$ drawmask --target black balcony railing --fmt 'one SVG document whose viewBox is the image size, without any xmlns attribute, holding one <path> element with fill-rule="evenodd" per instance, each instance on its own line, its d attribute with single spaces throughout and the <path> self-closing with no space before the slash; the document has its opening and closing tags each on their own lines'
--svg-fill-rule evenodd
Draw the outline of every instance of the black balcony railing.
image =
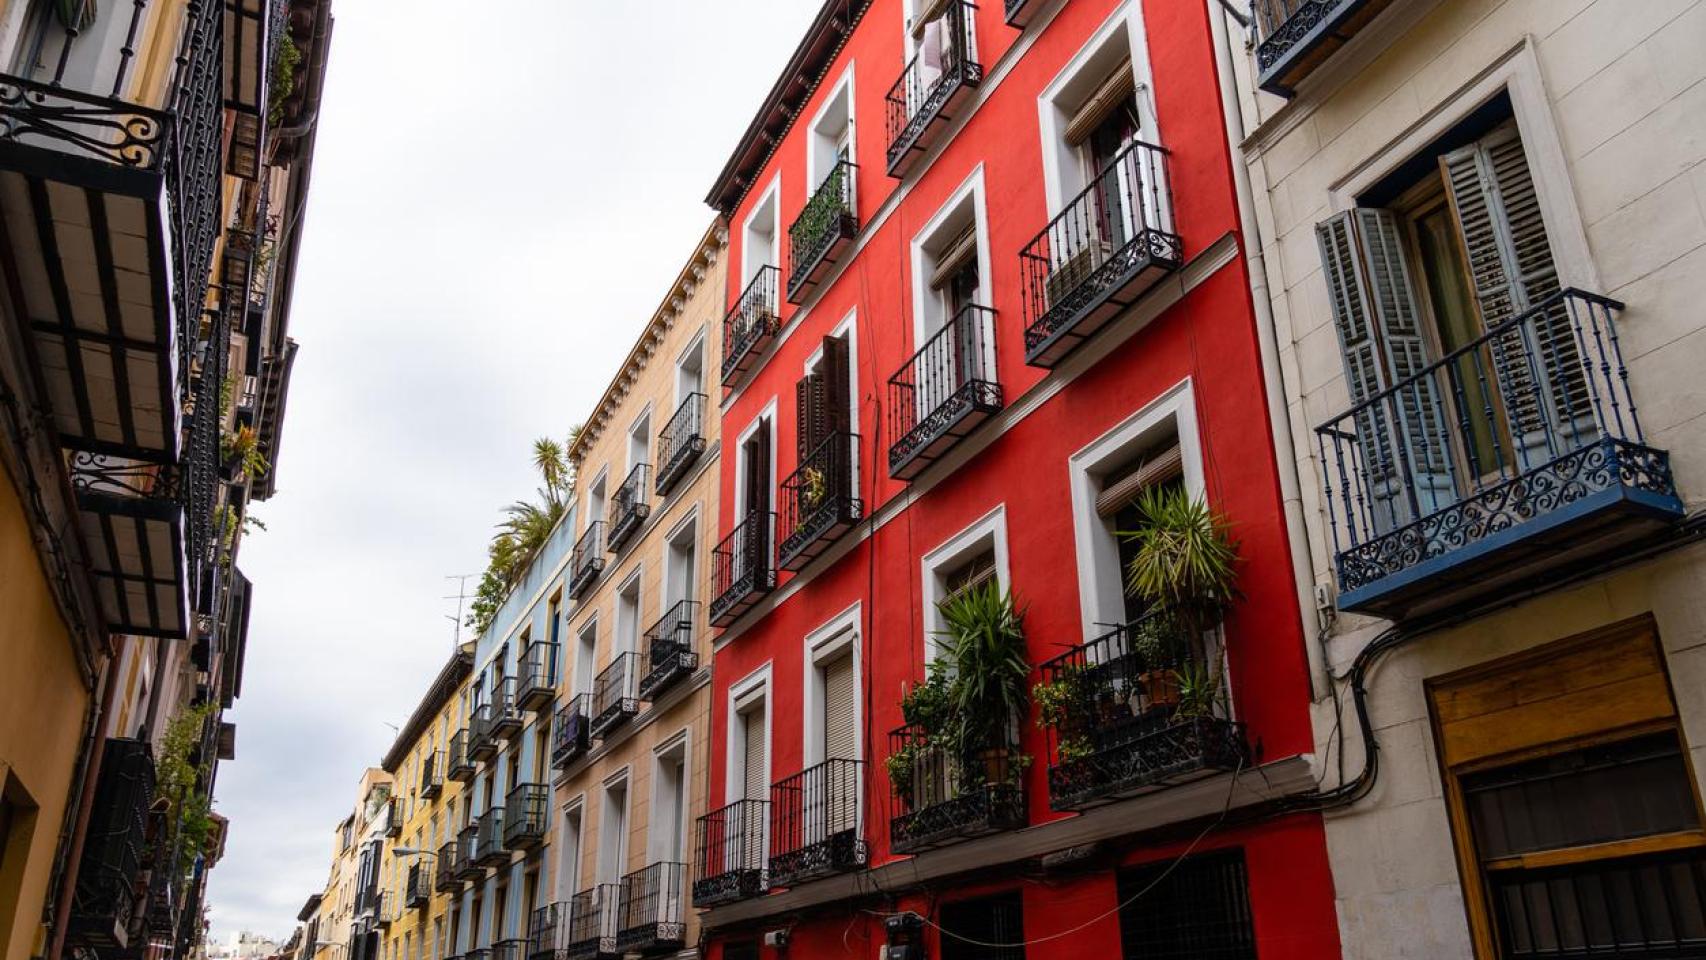
<svg viewBox="0 0 1706 960">
<path fill-rule="evenodd" d="M 453 839 L 439 848 L 435 864 L 434 889 L 439 892 L 451 892 L 460 891 L 462 882 L 460 875 L 462 859 L 460 854 L 458 841 Z"/>
<path fill-rule="evenodd" d="M 975 5 L 961 0 L 952 0 L 938 19 L 925 25 L 914 56 L 885 97 L 888 140 L 887 161 L 889 176 L 904 177 L 940 138 L 959 109 L 983 79 L 984 69 L 977 59 L 975 36 Z"/>
<path fill-rule="evenodd" d="M 1258 84 L 1265 91 L 1287 97 L 1292 95 L 1297 84 L 1343 46 L 1377 14 L 1388 6 L 1391 0 L 1254 0 L 1251 8 L 1260 40 L 1256 48 Z"/>
<path fill-rule="evenodd" d="M 685 886 L 686 864 L 678 862 L 659 862 L 623 877 L 615 946 L 618 952 L 647 954 L 680 950 L 685 946 L 686 891 Z"/>
<path fill-rule="evenodd" d="M 778 549 L 779 569 L 791 571 L 802 569 L 851 529 L 863 515 L 863 504 L 859 496 L 854 464 L 859 438 L 854 433 L 834 433 L 808 454 L 782 483 L 780 493 L 782 541 Z"/>
<path fill-rule="evenodd" d="M 1191 640 L 1167 615 L 1151 614 L 1080 645 L 1041 665 L 1042 680 L 1054 700 L 1062 705 L 1053 721 L 1047 723 L 1051 807 L 1067 811 L 1149 792 L 1242 766 L 1249 759 L 1242 726 L 1227 719 L 1227 699 L 1218 657 L 1207 654 L 1203 640 Z"/>
<path fill-rule="evenodd" d="M 137 895 L 148 828 L 148 815 L 155 791 L 155 764 L 147 740 L 109 738 L 105 743 L 72 905 L 69 933 L 74 943 L 96 949 L 127 949 L 134 916 L 143 906 Z"/>
<path fill-rule="evenodd" d="M 710 621 L 713 626 L 726 627 L 776 587 L 776 568 L 773 561 L 772 548 L 776 516 L 774 512 L 749 513 L 713 550 L 713 599 L 710 606 Z"/>
<path fill-rule="evenodd" d="M 572 548 L 568 584 L 571 597 L 578 598 L 596 581 L 606 564 L 603 532 L 605 523 L 601 520 L 591 520 Z"/>
<path fill-rule="evenodd" d="M 394 898 L 388 891 L 375 891 L 371 896 L 371 905 L 374 926 L 378 929 L 387 929 L 396 918 Z"/>
<path fill-rule="evenodd" d="M 556 960 L 559 952 L 567 950 L 569 929 L 569 901 L 548 904 L 535 909 L 530 916 L 528 960 Z"/>
<path fill-rule="evenodd" d="M 491 701 L 488 707 L 488 736 L 495 740 L 509 740 L 522 730 L 523 722 L 516 696 L 516 678 L 504 677 L 495 680 L 491 693 Z"/>
<path fill-rule="evenodd" d="M 473 948 L 463 955 L 463 960 L 492 960 L 492 950 L 488 947 L 482 947 L 480 948 Z M 364 960 L 381 960 L 377 957 L 363 958 L 363 959 Z"/>
<path fill-rule="evenodd" d="M 1004 407 L 1003 391 L 998 377 L 995 338 L 995 310 L 968 304 L 931 336 L 888 381 L 890 434 L 895 438 L 888 451 L 889 473 L 897 479 L 911 480 Z"/>
<path fill-rule="evenodd" d="M 441 751 L 433 751 L 426 754 L 422 759 L 419 787 L 419 795 L 424 800 L 436 799 L 442 792 L 445 776 L 445 753 Z"/>
<path fill-rule="evenodd" d="M 831 758 L 773 784 L 770 795 L 769 878 L 773 886 L 784 887 L 860 867 L 867 862 L 868 848 L 862 833 L 861 796 L 863 761 Z"/>
<path fill-rule="evenodd" d="M 466 784 L 473 779 L 475 771 L 474 764 L 469 751 L 470 734 L 466 728 L 453 733 L 447 748 L 446 775 L 450 780 Z"/>
<path fill-rule="evenodd" d="M 1043 0 L 1004 0 L 1004 13 L 1006 24 L 1021 29 L 1029 25 L 1038 10 L 1044 6 Z"/>
<path fill-rule="evenodd" d="M 532 643 L 521 652 L 516 689 L 516 704 L 519 709 L 535 713 L 548 713 L 554 700 L 558 677 L 557 663 L 560 647 L 555 643 Z"/>
<path fill-rule="evenodd" d="M 504 841 L 505 831 L 505 808 L 501 806 L 491 806 L 478 818 L 476 846 L 471 858 L 478 865 L 484 867 L 500 865 L 508 861 L 510 852 Z"/>
<path fill-rule="evenodd" d="M 698 819 L 694 864 L 695 871 L 691 902 L 697 907 L 708 907 L 754 897 L 768 890 L 767 833 L 769 818 L 768 802 L 759 798 L 733 802 Z"/>
<path fill-rule="evenodd" d="M 550 800 L 550 786 L 543 784 L 524 784 L 518 785 L 508 792 L 504 806 L 503 842 L 507 849 L 532 850 L 543 844 L 546 835 Z"/>
<path fill-rule="evenodd" d="M 400 797 L 392 796 L 387 800 L 385 810 L 385 822 L 384 837 L 391 839 L 395 839 L 401 836 L 403 815 Z"/>
<path fill-rule="evenodd" d="M 527 960 L 530 949 L 530 940 L 518 937 L 499 940 L 493 943 L 491 949 L 491 960 Z"/>
<path fill-rule="evenodd" d="M 650 464 L 642 463 L 633 466 L 628 475 L 612 494 L 607 510 L 608 552 L 617 552 L 644 523 L 651 511 L 649 478 Z"/>
<path fill-rule="evenodd" d="M 622 885 L 615 883 L 596 885 L 575 895 L 569 902 L 569 931 L 564 960 L 614 960 L 622 955 L 616 948 L 617 925 Z"/>
<path fill-rule="evenodd" d="M 800 303 L 807 291 L 818 284 L 851 245 L 858 232 L 858 225 L 855 197 L 857 166 L 844 158 L 833 166 L 790 227 L 790 269 L 787 291 L 789 302 Z"/>
<path fill-rule="evenodd" d="M 895 853 L 912 853 L 966 839 L 1025 826 L 1026 815 L 1022 764 L 1013 762 L 1019 751 L 1013 736 L 973 755 L 958 752 L 914 724 L 900 728 L 890 733 L 889 777 L 892 797 L 890 827 L 891 847 Z"/>
<path fill-rule="evenodd" d="M 644 701 L 654 701 L 676 683 L 690 675 L 698 667 L 699 659 L 693 643 L 699 605 L 697 601 L 683 600 L 674 605 L 646 631 L 642 641 L 638 698 Z"/>
<path fill-rule="evenodd" d="M 1032 365 L 1051 367 L 1100 330 L 1182 263 L 1182 242 L 1176 231 L 1167 168 L 1167 150 L 1135 140 L 1107 164 L 1019 254 L 1026 315 L 1025 360 Z"/>
<path fill-rule="evenodd" d="M 418 860 L 410 864 L 406 876 L 404 891 L 404 907 L 411 909 L 421 908 L 429 905 L 433 889 L 432 865 Z"/>
<path fill-rule="evenodd" d="M 653 483 L 655 496 L 664 497 L 706 448 L 707 442 L 704 434 L 706 395 L 699 392 L 692 392 L 684 399 L 659 434 L 656 452 L 657 469 Z"/>
<path fill-rule="evenodd" d="M 482 703 L 475 706 L 470 710 L 468 732 L 468 755 L 470 760 L 478 762 L 491 760 L 497 754 L 498 742 L 494 734 L 492 721 L 493 709 L 490 704 Z"/>
<path fill-rule="evenodd" d="M 458 835 L 457 850 L 458 854 L 456 876 L 462 880 L 477 880 L 484 876 L 483 866 L 477 860 L 480 849 L 480 828 L 477 821 L 466 826 Z"/>
<path fill-rule="evenodd" d="M 1615 319 L 1623 304 L 1572 288 L 1561 292 L 1316 428 L 1342 609 L 1400 617 L 1456 604 L 1543 574 L 1574 557 L 1607 550 L 1682 515 L 1667 452 L 1647 446 L 1629 386 Z"/>
<path fill-rule="evenodd" d="M 639 708 L 638 686 L 639 654 L 635 652 L 615 654 L 608 666 L 595 678 L 590 729 L 591 736 L 601 738 L 637 713 Z"/>
<path fill-rule="evenodd" d="M 778 297 L 777 290 L 779 271 L 775 266 L 761 266 L 724 318 L 723 335 L 722 381 L 725 386 L 731 386 L 753 367 L 779 329 Z"/>
<path fill-rule="evenodd" d="M 590 694 L 578 694 L 557 710 L 553 727 L 552 750 L 552 762 L 555 769 L 562 770 L 584 755 L 590 747 Z"/>
</svg>

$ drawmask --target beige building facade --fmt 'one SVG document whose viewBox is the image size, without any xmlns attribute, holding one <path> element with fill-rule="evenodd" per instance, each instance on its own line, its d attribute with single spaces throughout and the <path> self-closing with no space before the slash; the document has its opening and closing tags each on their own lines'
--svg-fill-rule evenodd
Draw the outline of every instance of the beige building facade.
<svg viewBox="0 0 1706 960">
<path fill-rule="evenodd" d="M 1379 2 L 1255 0 L 1250 31 L 1219 2 L 1206 4 L 1221 44 L 1227 127 L 1247 163 L 1237 172 L 1268 375 L 1276 445 L 1297 467 L 1284 481 L 1316 682 L 1317 747 L 1344 955 L 1362 958 L 1523 957 L 1669 949 L 1688 936 L 1703 860 L 1700 774 L 1706 755 L 1706 618 L 1698 521 L 1706 493 L 1706 315 L 1706 3 L 1599 0 L 1427 0 Z"/>
</svg>

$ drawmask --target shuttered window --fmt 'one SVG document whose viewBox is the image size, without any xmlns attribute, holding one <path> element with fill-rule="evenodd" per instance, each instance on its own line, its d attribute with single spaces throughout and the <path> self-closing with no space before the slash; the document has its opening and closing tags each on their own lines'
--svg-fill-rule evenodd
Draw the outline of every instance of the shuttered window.
<svg viewBox="0 0 1706 960">
<path fill-rule="evenodd" d="M 1064 135 L 1068 144 L 1076 147 L 1086 142 L 1090 136 L 1105 120 L 1123 107 L 1129 107 L 1135 95 L 1135 81 L 1131 61 L 1127 59 L 1107 77 L 1074 113 L 1067 123 Z"/>
<path fill-rule="evenodd" d="M 743 798 L 748 799 L 767 799 L 769 785 L 766 781 L 766 769 L 767 743 L 765 733 L 765 708 L 761 705 L 740 713 L 744 745 Z"/>
<path fill-rule="evenodd" d="M 951 598 L 961 593 L 981 586 L 996 581 L 995 553 L 992 547 L 983 549 L 948 572 L 944 578 L 944 597 Z"/>
<path fill-rule="evenodd" d="M 1110 475 L 1097 497 L 1096 508 L 1098 515 L 1105 518 L 1114 516 L 1125 507 L 1133 503 L 1144 490 L 1182 478 L 1182 450 L 1176 442 L 1162 449 L 1141 457 L 1126 469 Z"/>
<path fill-rule="evenodd" d="M 932 289 L 940 290 L 946 288 L 959 272 L 969 265 L 974 265 L 977 254 L 975 222 L 968 225 L 946 245 L 936 257 L 936 264 L 931 274 L 930 285 Z"/>
<path fill-rule="evenodd" d="M 850 653 L 839 656 L 822 667 L 824 695 L 824 759 L 858 759 L 855 717 L 855 702 L 856 694 L 852 657 Z"/>
</svg>

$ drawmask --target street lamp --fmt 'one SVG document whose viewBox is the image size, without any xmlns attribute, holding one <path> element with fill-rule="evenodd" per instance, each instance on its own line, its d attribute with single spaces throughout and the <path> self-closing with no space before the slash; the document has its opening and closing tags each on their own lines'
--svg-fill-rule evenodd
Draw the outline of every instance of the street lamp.
<svg viewBox="0 0 1706 960">
<path fill-rule="evenodd" d="M 436 859 L 437 854 L 433 851 L 415 848 L 405 847 L 393 847 L 391 851 L 392 856 L 396 857 L 407 856 L 424 856 Z"/>
</svg>

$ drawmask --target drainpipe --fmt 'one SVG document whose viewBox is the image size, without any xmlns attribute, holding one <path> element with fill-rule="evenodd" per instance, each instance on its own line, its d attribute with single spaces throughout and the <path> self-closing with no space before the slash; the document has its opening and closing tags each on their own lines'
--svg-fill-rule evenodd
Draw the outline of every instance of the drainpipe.
<svg viewBox="0 0 1706 960">
<path fill-rule="evenodd" d="M 60 960 L 63 953 L 81 858 L 92 813 L 92 801 L 99 775 L 103 751 L 101 731 L 116 695 L 119 682 L 118 649 L 109 636 L 101 697 L 86 710 L 78 776 L 74 779 L 72 791 L 77 795 L 76 810 L 66 812 L 74 818 L 68 837 L 62 839 L 63 858 L 59 861 L 56 900 L 49 905 L 52 916 L 46 960 Z"/>
<path fill-rule="evenodd" d="M 1290 394 L 1279 358 L 1277 332 L 1271 304 L 1260 229 L 1255 213 L 1253 190 L 1246 162 L 1239 147 L 1244 137 L 1243 113 L 1235 82 L 1232 40 L 1220 8 L 1227 0 L 1206 0 L 1213 39 L 1230 158 L 1237 197 L 1241 232 L 1258 337 L 1271 434 L 1277 459 L 1285 521 L 1304 637 L 1324 636 L 1324 624 L 1319 621 L 1312 577 L 1315 567 L 1306 528 L 1297 455 L 1289 423 L 1287 398 Z M 1327 694 L 1331 681 L 1322 644 L 1305 643 L 1315 700 Z M 1227 10 L 1244 23 L 1248 18 Z"/>
</svg>

